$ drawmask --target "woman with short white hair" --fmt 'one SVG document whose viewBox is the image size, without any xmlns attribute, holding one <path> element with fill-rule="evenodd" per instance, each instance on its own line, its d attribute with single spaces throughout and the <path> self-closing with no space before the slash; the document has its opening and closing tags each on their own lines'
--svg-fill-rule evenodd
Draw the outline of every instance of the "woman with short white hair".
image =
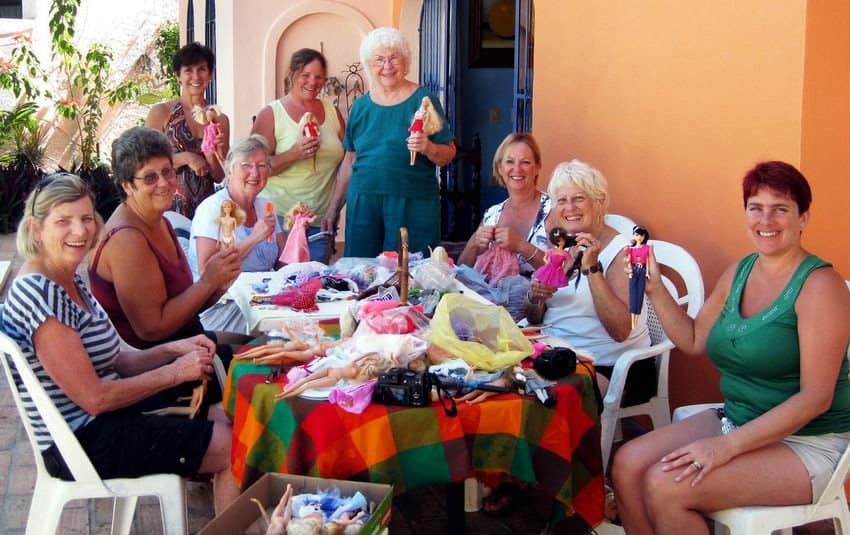
<svg viewBox="0 0 850 535">
<path fill-rule="evenodd" d="M 323 230 L 335 232 L 340 211 L 347 203 L 345 256 L 373 257 L 385 250 L 398 250 L 399 226 L 408 227 L 411 251 L 425 251 L 438 244 L 440 236 L 440 212 L 439 185 L 435 177 L 435 168 L 449 163 L 455 157 L 456 149 L 439 101 L 434 94 L 406 78 L 411 62 L 410 47 L 400 30 L 385 27 L 375 29 L 364 38 L 360 48 L 361 61 L 365 68 L 371 90 L 355 101 L 349 114 L 343 145 L 346 153 L 341 165 L 334 197 L 323 221 Z M 423 98 L 429 98 L 435 114 L 429 114 L 430 123 L 424 130 L 413 125 L 414 117 L 423 105 Z"/>
</svg>

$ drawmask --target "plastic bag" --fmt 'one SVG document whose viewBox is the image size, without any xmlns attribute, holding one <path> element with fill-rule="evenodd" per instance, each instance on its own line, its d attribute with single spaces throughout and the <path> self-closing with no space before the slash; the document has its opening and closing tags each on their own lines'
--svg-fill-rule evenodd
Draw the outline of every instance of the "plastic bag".
<svg viewBox="0 0 850 535">
<path fill-rule="evenodd" d="M 459 294 L 448 294 L 443 296 L 432 319 L 429 340 L 432 345 L 463 359 L 473 367 L 491 371 L 514 365 L 533 353 L 533 347 L 503 307 L 492 305 L 486 305 Z"/>
</svg>

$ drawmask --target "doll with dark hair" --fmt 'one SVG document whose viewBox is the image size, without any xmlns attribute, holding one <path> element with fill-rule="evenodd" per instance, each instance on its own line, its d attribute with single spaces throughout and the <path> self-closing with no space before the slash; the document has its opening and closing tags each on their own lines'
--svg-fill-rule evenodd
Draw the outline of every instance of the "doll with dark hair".
<svg viewBox="0 0 850 535">
<path fill-rule="evenodd" d="M 558 227 L 553 227 L 549 233 L 549 240 L 554 247 L 546 252 L 544 256 L 545 263 L 533 273 L 533 278 L 553 288 L 560 288 L 568 285 L 568 277 L 567 273 L 574 262 L 569 250 L 569 236 L 564 228 Z"/>
<path fill-rule="evenodd" d="M 631 315 L 631 327 L 634 328 L 638 321 L 643 306 L 645 283 L 648 275 L 646 268 L 649 251 L 649 233 L 645 227 L 635 225 L 633 229 L 633 239 L 626 249 L 624 259 L 627 264 L 626 271 L 629 276 L 629 308 Z"/>
</svg>

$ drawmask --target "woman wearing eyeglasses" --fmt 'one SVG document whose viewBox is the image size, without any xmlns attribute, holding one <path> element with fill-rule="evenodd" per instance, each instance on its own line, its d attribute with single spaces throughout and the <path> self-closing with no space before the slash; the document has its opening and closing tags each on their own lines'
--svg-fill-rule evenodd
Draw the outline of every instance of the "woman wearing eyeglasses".
<svg viewBox="0 0 850 535">
<path fill-rule="evenodd" d="M 343 146 L 346 151 L 338 176 L 336 193 L 322 224 L 324 230 L 334 233 L 341 208 L 347 204 L 345 241 L 345 256 L 374 257 L 384 250 L 398 250 L 399 226 L 408 227 L 410 250 L 427 252 L 429 247 L 438 245 L 440 234 L 440 211 L 439 186 L 435 173 L 436 167 L 446 165 L 455 157 L 456 149 L 438 98 L 428 90 L 405 78 L 411 62 L 409 45 L 399 29 L 376 28 L 366 36 L 360 46 L 360 56 L 369 80 L 369 92 L 355 101 L 349 114 Z M 430 99 L 442 122 L 441 128 L 431 136 L 422 131 L 410 131 L 412 121 L 425 96 Z M 411 152 L 416 152 L 414 164 L 410 166 Z"/>
<path fill-rule="evenodd" d="M 171 144 L 163 134 L 147 127 L 136 127 L 124 132 L 112 145 L 112 171 L 123 200 L 105 225 L 105 232 L 90 263 L 89 272 L 92 291 L 106 311 L 124 341 L 137 348 L 146 348 L 167 341 L 205 333 L 197 314 L 220 298 L 240 272 L 240 253 L 235 247 L 217 252 L 208 260 L 203 274 L 197 282 L 193 282 L 192 272 L 174 231 L 163 214 L 171 208 L 176 186 L 176 175 L 173 165 Z M 232 342 L 218 337 L 218 343 Z"/>
<path fill-rule="evenodd" d="M 345 126 L 344 119 L 336 106 L 318 97 L 326 80 L 327 63 L 325 57 L 316 50 L 307 48 L 296 51 L 291 58 L 286 83 L 286 95 L 264 106 L 259 112 L 251 132 L 263 136 L 271 149 L 271 169 L 265 193 L 273 202 L 281 219 L 300 201 L 318 216 L 307 232 L 311 237 L 322 232 L 321 223 L 333 195 L 336 173 L 343 156 L 342 142 Z M 333 248 L 333 233 L 312 238 L 309 245 L 311 259 L 328 264 Z M 299 124 L 304 114 L 310 112 L 318 124 L 318 136 L 313 128 L 300 128 Z"/>
<path fill-rule="evenodd" d="M 219 250 L 220 226 L 217 222 L 223 203 L 232 201 L 245 215 L 245 221 L 235 228 L 235 247 L 241 259 L 241 271 L 271 271 L 281 266 L 278 259 L 283 248 L 285 238 L 274 212 L 265 210 L 270 200 L 260 195 L 268 181 L 270 162 L 268 145 L 262 136 L 255 134 L 234 144 L 224 162 L 226 172 L 225 187 L 203 201 L 198 207 L 192 222 L 189 251 L 189 261 L 195 280 L 199 280 Z M 201 313 L 201 321 L 205 328 L 211 330 L 244 331 L 245 322 L 237 306 L 230 300 L 226 303 L 219 303 Z"/>
</svg>

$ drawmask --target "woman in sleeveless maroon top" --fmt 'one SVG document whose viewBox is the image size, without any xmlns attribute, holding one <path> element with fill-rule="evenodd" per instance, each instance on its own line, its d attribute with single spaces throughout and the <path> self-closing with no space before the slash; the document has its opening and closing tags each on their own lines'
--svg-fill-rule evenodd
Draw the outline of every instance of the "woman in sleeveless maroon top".
<svg viewBox="0 0 850 535">
<path fill-rule="evenodd" d="M 199 312 L 217 301 L 239 274 L 240 258 L 236 249 L 216 253 L 211 259 L 202 277 L 194 283 L 187 260 L 171 226 L 163 214 L 170 209 L 176 183 L 170 144 L 163 134 L 147 127 L 135 127 L 122 134 L 112 145 L 113 174 L 124 200 L 106 223 L 104 238 L 96 250 L 89 269 L 92 291 L 108 313 L 123 339 L 132 345 L 141 348 L 203 332 L 198 316 Z M 219 336 L 218 343 L 237 343 L 243 340 L 232 338 L 225 341 Z"/>
</svg>

